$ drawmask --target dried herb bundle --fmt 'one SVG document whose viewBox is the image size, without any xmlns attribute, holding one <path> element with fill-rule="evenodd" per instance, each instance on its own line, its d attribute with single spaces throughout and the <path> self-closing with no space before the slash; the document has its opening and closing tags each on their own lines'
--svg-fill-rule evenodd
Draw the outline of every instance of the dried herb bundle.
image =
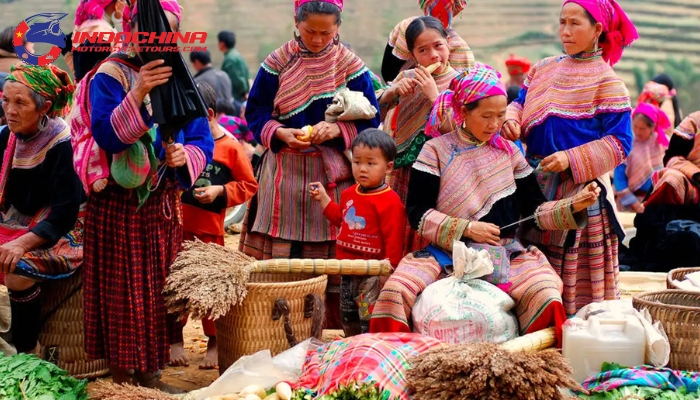
<svg viewBox="0 0 700 400">
<path fill-rule="evenodd" d="M 520 400 L 558 400 L 567 398 L 560 392 L 559 387 L 582 391 L 582 387 L 570 377 L 571 368 L 562 356 L 555 350 L 551 349 L 538 352 L 513 352 L 500 348 L 497 344 L 481 344 L 454 345 L 429 351 L 418 356 L 411 360 L 412 367 L 407 373 L 407 382 L 415 400 L 464 399 L 487 400 L 507 399 Z"/>
<path fill-rule="evenodd" d="M 226 314 L 232 305 L 241 304 L 247 294 L 246 284 L 249 280 L 254 259 L 240 252 L 212 243 L 204 243 L 199 240 L 185 242 L 181 251 L 170 269 L 170 273 L 166 280 L 164 294 L 168 311 L 182 315 L 189 314 L 192 318 L 199 319 L 206 317 L 214 320 Z"/>
<path fill-rule="evenodd" d="M 158 390 L 125 384 L 121 385 L 103 381 L 96 381 L 93 388 L 90 391 L 90 398 L 97 400 L 175 400 L 176 398 Z"/>
</svg>

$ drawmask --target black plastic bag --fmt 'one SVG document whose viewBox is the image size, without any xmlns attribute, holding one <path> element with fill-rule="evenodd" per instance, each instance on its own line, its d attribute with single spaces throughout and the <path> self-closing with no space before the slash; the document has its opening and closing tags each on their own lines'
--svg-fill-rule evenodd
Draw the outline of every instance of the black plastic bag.
<svg viewBox="0 0 700 400">
<path fill-rule="evenodd" d="M 158 124 L 163 139 L 167 142 L 171 142 L 174 136 L 178 132 L 190 121 L 199 117 L 208 117 L 207 109 L 191 75 L 180 52 L 176 51 L 142 51 L 138 54 L 145 64 L 155 60 L 164 59 L 164 65 L 172 67 L 173 74 L 166 84 L 156 86 L 150 93 L 154 122 Z M 172 32 L 167 18 L 159 0 L 139 0 L 136 18 L 138 25 L 138 31 L 152 33 L 159 35 L 163 33 Z M 180 43 L 154 43 L 147 46 L 160 46 L 162 50 L 178 47 Z"/>
</svg>

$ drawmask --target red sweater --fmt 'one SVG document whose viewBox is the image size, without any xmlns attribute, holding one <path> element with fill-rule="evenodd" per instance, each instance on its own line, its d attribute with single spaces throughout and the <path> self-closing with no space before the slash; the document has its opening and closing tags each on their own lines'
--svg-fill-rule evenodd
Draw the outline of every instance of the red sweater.
<svg viewBox="0 0 700 400">
<path fill-rule="evenodd" d="M 249 200 L 257 192 L 258 184 L 255 179 L 252 166 L 241 144 L 237 140 L 227 135 L 215 140 L 213 161 L 205 168 L 192 188 L 182 194 L 182 206 L 185 231 L 195 234 L 202 234 L 220 236 L 224 235 L 224 221 L 227 208 L 242 204 Z M 193 193 L 194 188 L 208 187 L 214 185 L 221 185 L 225 187 L 224 194 L 209 204 L 202 204 L 194 198 Z"/>
<path fill-rule="evenodd" d="M 388 259 L 395 268 L 403 256 L 403 243 L 405 235 L 406 221 L 406 212 L 398 194 L 388 187 L 381 191 L 370 193 L 361 193 L 357 184 L 342 192 L 340 204 L 331 202 L 324 211 L 324 215 L 333 225 L 341 227 L 337 235 L 336 248 L 336 255 L 338 259 Z"/>
</svg>

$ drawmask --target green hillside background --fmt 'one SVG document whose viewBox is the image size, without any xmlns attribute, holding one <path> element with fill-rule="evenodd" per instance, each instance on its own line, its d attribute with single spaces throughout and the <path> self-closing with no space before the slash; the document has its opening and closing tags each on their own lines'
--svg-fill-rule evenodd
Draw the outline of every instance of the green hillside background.
<svg viewBox="0 0 700 400">
<path fill-rule="evenodd" d="M 619 0 L 638 28 L 642 38 L 625 52 L 622 60 L 615 68 L 628 85 L 634 99 L 640 85 L 656 72 L 667 71 L 676 81 L 682 108 L 686 113 L 700 109 L 700 0 Z M 504 61 L 512 52 L 536 60 L 562 52 L 557 37 L 558 15 L 562 0 L 472 0 L 467 8 L 455 22 L 455 28 L 469 43 L 478 59 L 504 71 Z M 216 50 L 216 34 L 219 30 L 228 29 L 235 31 L 238 38 L 238 48 L 244 55 L 254 74 L 262 60 L 268 53 L 290 38 L 294 29 L 292 0 L 180 0 L 184 10 L 183 30 L 201 30 L 209 32 L 208 45 L 213 54 L 215 64 L 221 64 L 222 55 Z M 370 68 L 379 73 L 381 58 L 388 34 L 394 25 L 403 18 L 418 14 L 417 0 L 346 0 L 346 9 L 341 34 L 342 40 L 349 42 Z M 70 14 L 61 25 L 65 33 L 71 30 L 76 0 L 0 0 L 0 26 L 16 25 L 21 19 L 40 12 L 66 12 Z"/>
</svg>

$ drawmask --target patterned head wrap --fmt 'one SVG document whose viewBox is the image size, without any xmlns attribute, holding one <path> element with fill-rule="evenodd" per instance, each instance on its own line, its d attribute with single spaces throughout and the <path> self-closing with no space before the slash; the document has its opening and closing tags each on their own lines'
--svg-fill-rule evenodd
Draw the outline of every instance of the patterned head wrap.
<svg viewBox="0 0 700 400">
<path fill-rule="evenodd" d="M 649 118 L 655 125 L 654 129 L 657 134 L 657 142 L 663 146 L 668 147 L 669 142 L 665 132 L 671 125 L 668 116 L 656 106 L 648 103 L 639 103 L 637 107 L 633 112 L 633 117 L 639 114 L 641 114 Z"/>
<path fill-rule="evenodd" d="M 421 8 L 426 16 L 432 16 L 440 20 L 446 28 L 451 27 L 453 17 L 457 16 L 460 12 L 466 8 L 467 4 L 467 0 L 419 0 L 419 4 Z"/>
<path fill-rule="evenodd" d="M 344 0 L 295 0 L 294 3 L 294 8 L 296 13 L 302 5 L 308 3 L 316 1 L 321 2 L 329 3 L 335 5 L 340 8 L 341 12 L 343 11 L 344 5 Z"/>
<path fill-rule="evenodd" d="M 508 69 L 509 75 L 523 74 L 527 74 L 529 71 L 531 66 L 531 62 L 525 58 L 519 58 L 512 54 L 508 58 L 505 63 Z"/>
<path fill-rule="evenodd" d="M 11 68 L 10 74 L 6 80 L 21 83 L 52 102 L 52 106 L 47 114 L 49 118 L 63 117 L 69 113 L 72 102 L 73 94 L 75 87 L 69 75 L 64 71 L 52 64 L 45 66 L 35 66 L 22 63 L 18 63 Z"/>
<path fill-rule="evenodd" d="M 440 136 L 439 127 L 446 118 L 450 118 L 460 126 L 464 121 L 461 112 L 462 106 L 493 96 L 507 96 L 507 91 L 501 80 L 501 74 L 488 65 L 477 62 L 474 67 L 461 73 L 452 80 L 448 89 L 440 94 L 436 100 L 428 120 L 425 132 L 428 137 L 436 137 Z M 496 145 L 505 149 L 509 149 L 505 143 L 499 143 L 504 140 L 499 135 L 495 135 L 493 140 Z"/>
<path fill-rule="evenodd" d="M 646 83 L 638 99 L 638 103 L 649 103 L 659 108 L 663 102 L 667 99 L 676 95 L 675 89 L 671 90 L 665 85 L 651 81 Z"/>
<path fill-rule="evenodd" d="M 616 64 L 621 58 L 624 47 L 628 46 L 635 40 L 639 38 L 636 28 L 626 14 L 615 0 L 565 0 L 564 5 L 571 3 L 577 4 L 589 12 L 596 22 L 601 23 L 603 32 L 606 32 L 606 42 L 599 44 L 603 51 L 603 59 L 608 62 L 611 66 Z"/>
<path fill-rule="evenodd" d="M 175 15 L 178 21 L 181 22 L 182 14 L 182 7 L 178 4 L 177 0 L 160 0 L 160 3 L 164 11 L 168 11 Z M 133 0 L 131 9 L 125 8 L 124 12 L 123 21 L 124 31 L 129 32 L 130 30 L 130 23 L 136 16 L 138 12 L 137 6 L 138 2 Z"/>
<path fill-rule="evenodd" d="M 76 10 L 76 15 L 74 25 L 78 27 L 88 20 L 100 19 L 103 17 L 106 7 L 116 0 L 80 0 L 79 4 Z"/>
</svg>

